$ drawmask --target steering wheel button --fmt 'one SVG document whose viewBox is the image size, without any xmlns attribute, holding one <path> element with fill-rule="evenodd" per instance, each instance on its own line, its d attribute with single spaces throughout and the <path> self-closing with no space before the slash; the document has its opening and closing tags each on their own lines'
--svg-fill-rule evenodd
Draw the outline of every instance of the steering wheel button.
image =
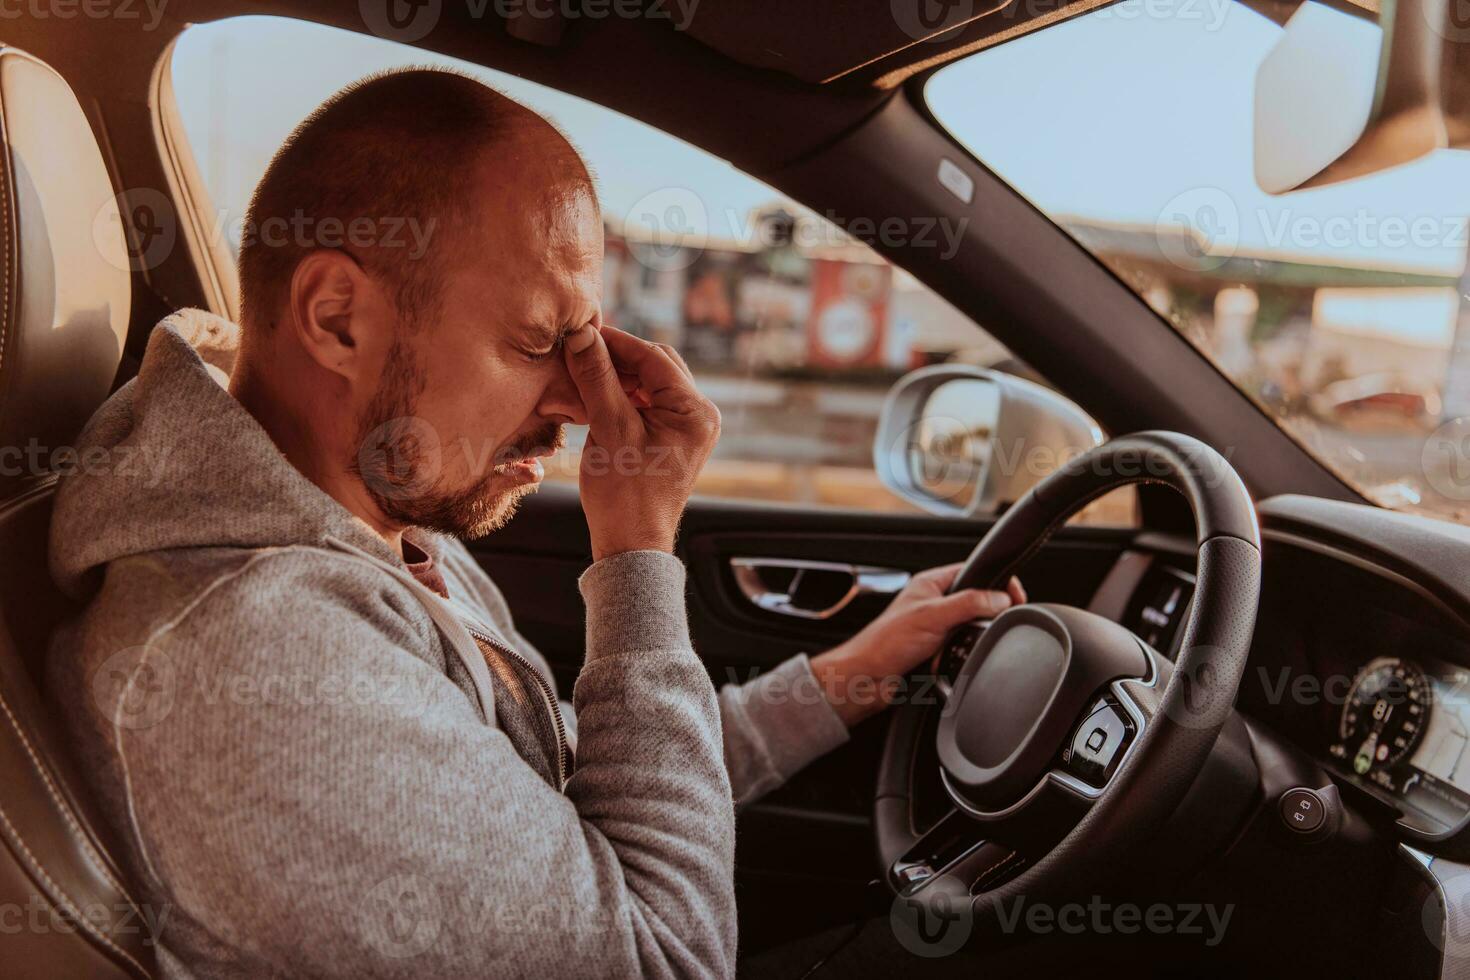
<svg viewBox="0 0 1470 980">
<path fill-rule="evenodd" d="M 1095 704 L 1092 711 L 1077 728 L 1070 743 L 1070 750 L 1065 756 L 1068 769 L 1074 774 L 1088 782 L 1100 786 L 1104 784 L 1121 756 L 1121 751 L 1132 733 L 1132 724 L 1105 698 Z"/>
</svg>

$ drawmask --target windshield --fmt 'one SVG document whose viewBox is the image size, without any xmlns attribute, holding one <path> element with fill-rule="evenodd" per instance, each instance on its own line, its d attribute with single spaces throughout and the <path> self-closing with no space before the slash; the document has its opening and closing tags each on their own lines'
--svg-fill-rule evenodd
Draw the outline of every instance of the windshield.
<svg viewBox="0 0 1470 980">
<path fill-rule="evenodd" d="M 977 54 L 934 74 L 924 92 L 934 115 L 979 159 L 1096 255 L 1298 440 L 1373 502 L 1470 522 L 1470 301 L 1464 304 L 1470 153 L 1444 150 L 1397 169 L 1341 184 L 1272 197 L 1256 186 L 1253 165 L 1253 119 L 1256 69 L 1283 31 L 1278 24 L 1231 0 L 1126 0 Z"/>
</svg>

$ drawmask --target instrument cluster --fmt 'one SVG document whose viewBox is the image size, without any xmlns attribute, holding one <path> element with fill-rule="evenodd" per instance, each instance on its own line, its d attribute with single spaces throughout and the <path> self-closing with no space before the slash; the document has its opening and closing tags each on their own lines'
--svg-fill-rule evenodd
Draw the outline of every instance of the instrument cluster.
<svg viewBox="0 0 1470 980">
<path fill-rule="evenodd" d="M 1342 775 L 1368 785 L 1447 827 L 1460 823 L 1470 811 L 1470 670 L 1428 658 L 1380 656 L 1363 665 L 1353 677 L 1327 745 L 1328 763 Z"/>
</svg>

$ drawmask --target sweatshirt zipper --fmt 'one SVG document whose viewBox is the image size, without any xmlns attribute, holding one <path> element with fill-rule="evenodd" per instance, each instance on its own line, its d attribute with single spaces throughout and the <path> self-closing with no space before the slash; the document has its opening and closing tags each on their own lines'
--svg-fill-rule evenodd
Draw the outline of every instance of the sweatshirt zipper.
<svg viewBox="0 0 1470 980">
<path fill-rule="evenodd" d="M 557 770 L 560 789 L 564 787 L 567 780 L 566 761 L 568 750 L 564 721 L 555 694 L 542 674 L 528 659 L 499 640 L 466 623 L 467 630 L 471 635 L 517 662 L 535 679 L 547 705 L 557 739 Z"/>
</svg>

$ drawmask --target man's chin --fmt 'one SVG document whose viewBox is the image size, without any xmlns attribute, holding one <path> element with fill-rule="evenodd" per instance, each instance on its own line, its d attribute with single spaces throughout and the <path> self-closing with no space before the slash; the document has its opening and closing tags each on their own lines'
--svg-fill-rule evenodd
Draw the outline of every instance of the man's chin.
<svg viewBox="0 0 1470 980">
<path fill-rule="evenodd" d="M 459 514 L 453 515 L 452 522 L 456 527 L 450 532 L 465 540 L 475 540 L 486 536 L 504 527 L 514 517 L 522 499 L 536 492 L 540 486 L 540 478 L 506 489 L 500 489 L 483 497 L 478 498 Z"/>
<path fill-rule="evenodd" d="M 405 506 L 399 501 L 394 501 L 391 515 L 406 524 L 469 540 L 481 538 L 503 527 L 512 519 L 521 500 L 539 488 L 540 479 L 507 481 L 503 474 L 498 474 L 485 484 L 453 497 L 416 501 L 414 506 Z"/>
</svg>

